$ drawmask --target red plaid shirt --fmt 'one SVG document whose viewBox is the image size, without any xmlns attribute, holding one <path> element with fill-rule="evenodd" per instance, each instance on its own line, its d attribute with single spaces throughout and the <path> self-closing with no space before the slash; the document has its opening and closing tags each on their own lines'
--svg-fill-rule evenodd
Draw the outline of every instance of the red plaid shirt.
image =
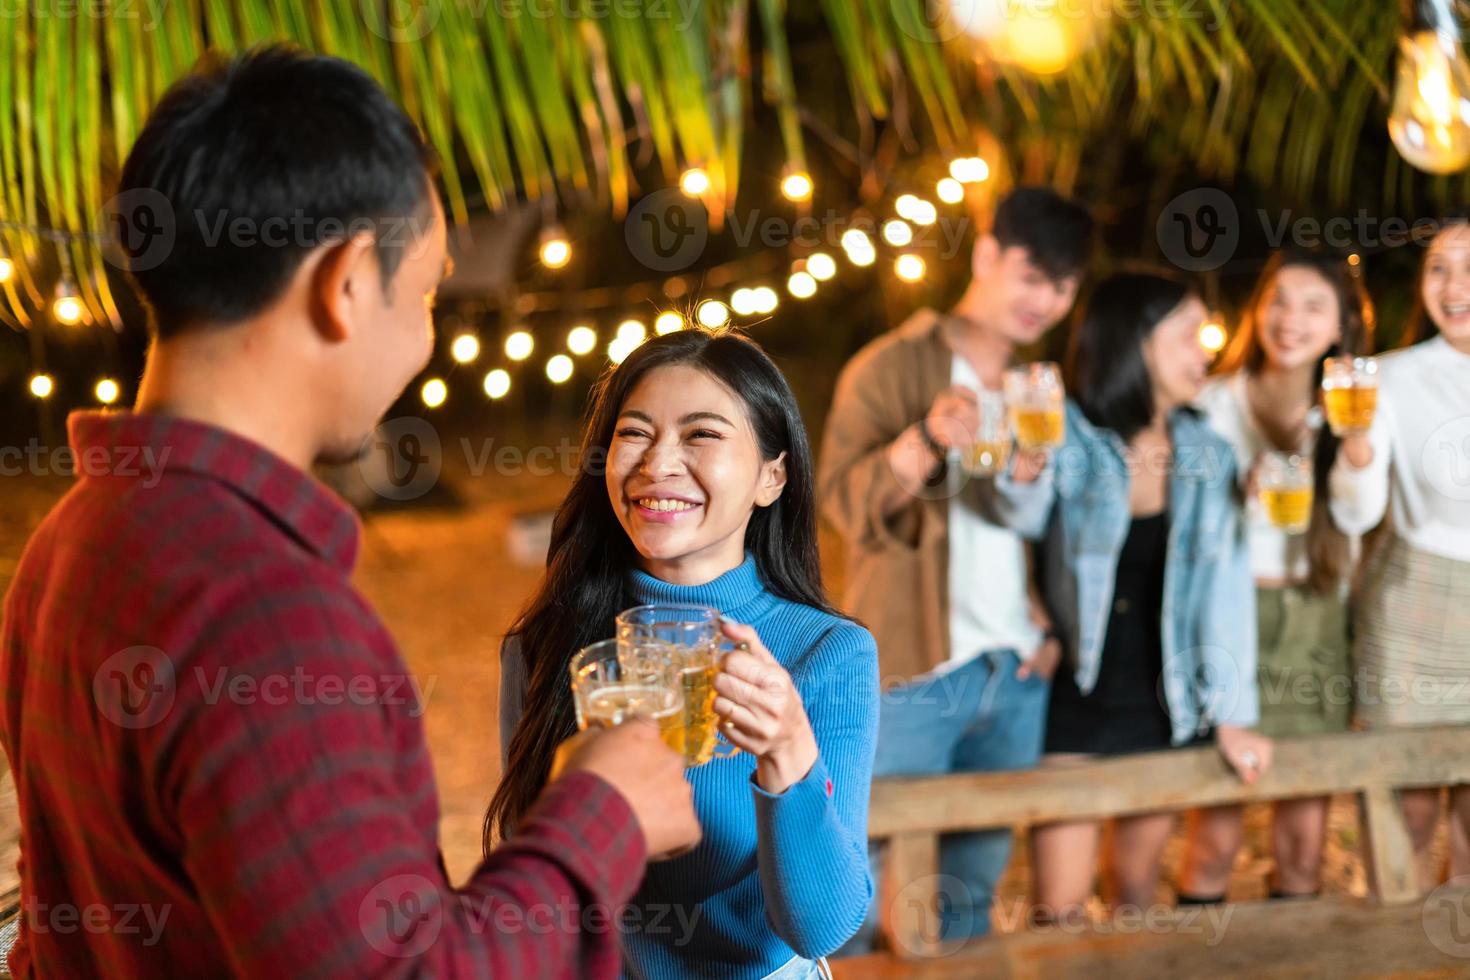
<svg viewBox="0 0 1470 980">
<path fill-rule="evenodd" d="M 615 975 L 619 961 L 615 909 L 629 899 L 642 877 L 646 848 L 627 803 L 602 781 L 582 773 L 556 783 L 511 843 L 498 850 L 459 891 L 447 881 L 437 844 L 438 805 L 412 678 L 384 627 L 348 580 L 359 538 L 353 513 L 311 478 L 253 443 L 201 424 L 148 415 L 83 413 L 69 420 L 79 482 L 42 523 L 23 556 L 6 602 L 0 645 L 3 744 L 16 778 L 22 822 L 22 935 L 9 963 L 17 976 L 400 976 L 587 977 Z"/>
</svg>

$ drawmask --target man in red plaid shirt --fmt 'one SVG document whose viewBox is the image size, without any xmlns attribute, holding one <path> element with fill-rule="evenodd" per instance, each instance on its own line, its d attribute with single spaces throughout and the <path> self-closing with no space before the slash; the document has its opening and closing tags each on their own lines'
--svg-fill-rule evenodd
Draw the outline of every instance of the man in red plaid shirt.
<svg viewBox="0 0 1470 980">
<path fill-rule="evenodd" d="M 150 310 L 154 338 L 135 413 L 76 414 L 69 425 L 80 478 L 29 542 L 6 600 L 0 641 L 1 737 L 17 782 L 22 823 L 22 934 L 9 962 L 17 976 L 613 976 L 618 968 L 617 912 L 639 885 L 647 855 L 690 846 L 700 835 L 681 761 L 641 722 L 568 744 L 560 774 L 516 833 L 457 890 L 448 882 L 437 845 L 438 808 L 415 683 L 377 616 L 349 582 L 360 533 L 353 513 L 305 472 L 316 460 L 355 457 L 380 414 L 426 364 L 432 345 L 431 305 L 446 263 L 445 224 L 418 131 L 367 75 L 345 63 L 276 47 L 203 70 L 171 88 L 144 128 L 124 167 L 116 210 L 131 273 Z"/>
</svg>

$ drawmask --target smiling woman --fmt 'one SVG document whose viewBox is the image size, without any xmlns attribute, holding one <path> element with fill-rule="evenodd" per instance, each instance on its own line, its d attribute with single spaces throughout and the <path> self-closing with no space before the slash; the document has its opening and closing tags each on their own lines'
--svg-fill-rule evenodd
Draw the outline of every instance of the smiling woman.
<svg viewBox="0 0 1470 980">
<path fill-rule="evenodd" d="M 754 343 L 736 334 L 689 330 L 658 337 L 641 346 L 596 386 L 581 446 L 586 464 L 555 517 L 546 577 L 508 636 L 503 654 L 501 724 L 505 776 L 486 815 L 486 844 L 511 832 L 546 780 L 557 745 L 576 730 L 567 665 L 579 648 L 612 635 L 617 613 L 633 604 L 691 603 L 720 610 L 726 635 L 744 648 L 726 656 L 714 684 L 722 733 L 740 752 L 688 770 L 705 840 L 691 853 L 652 865 L 625 921 L 625 972 L 636 977 L 807 977 L 858 929 L 873 894 L 866 857 L 866 822 L 878 704 L 876 647 L 869 632 L 832 610 L 820 581 L 810 448 L 793 396 L 781 372 Z M 637 927 L 672 909 L 688 931 Z"/>
</svg>

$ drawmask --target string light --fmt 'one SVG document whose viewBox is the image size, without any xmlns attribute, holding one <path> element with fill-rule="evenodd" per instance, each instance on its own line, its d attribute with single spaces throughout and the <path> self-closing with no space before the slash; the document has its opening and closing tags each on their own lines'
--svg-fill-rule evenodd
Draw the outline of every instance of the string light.
<svg viewBox="0 0 1470 980">
<path fill-rule="evenodd" d="M 1211 353 L 1217 353 L 1224 348 L 1227 340 L 1227 334 L 1223 326 L 1217 318 L 1212 318 L 1201 325 L 1198 336 L 1198 342 L 1203 349 Z"/>
<path fill-rule="evenodd" d="M 896 258 L 894 269 L 898 278 L 906 282 L 916 282 L 923 278 L 926 270 L 926 266 L 922 258 L 912 253 L 906 253 Z"/>
<path fill-rule="evenodd" d="M 882 226 L 882 234 L 885 241 L 895 247 L 905 247 L 912 241 L 913 235 L 911 226 L 906 222 L 900 219 L 891 219 Z"/>
<path fill-rule="evenodd" d="M 779 303 L 779 298 L 775 290 L 768 286 L 758 286 L 753 291 L 753 300 L 755 304 L 755 312 L 764 315 L 774 312 Z"/>
<path fill-rule="evenodd" d="M 120 394 L 119 384 L 111 378 L 102 378 L 96 384 L 94 391 L 97 402 L 106 405 L 110 405 L 116 402 Z"/>
<path fill-rule="evenodd" d="M 451 357 L 456 363 L 467 364 L 476 360 L 480 353 L 481 347 L 480 342 L 475 335 L 468 333 L 463 333 L 455 337 L 451 345 Z"/>
<path fill-rule="evenodd" d="M 1454 31 L 1453 13 L 1444 14 L 1448 25 L 1417 30 L 1400 40 L 1400 55 L 1388 124 L 1390 136 L 1399 153 L 1416 168 L 1434 174 L 1450 174 L 1463 168 L 1470 159 L 1470 65 Z"/>
<path fill-rule="evenodd" d="M 616 337 L 632 343 L 635 347 L 647 338 L 647 328 L 642 322 L 636 319 L 630 318 L 621 322 L 617 328 Z"/>
<path fill-rule="evenodd" d="M 483 385 L 485 391 L 488 397 L 493 400 L 498 400 L 504 397 L 509 391 L 511 387 L 511 376 L 507 371 L 501 368 L 496 368 L 486 374 Z"/>
<path fill-rule="evenodd" d="M 817 281 L 826 281 L 832 279 L 837 271 L 836 261 L 828 254 L 820 251 L 811 254 L 806 260 L 806 269 Z"/>
<path fill-rule="evenodd" d="M 4 256 L 0 256 L 0 283 L 8 282 L 12 277 L 15 269 L 14 261 Z"/>
<path fill-rule="evenodd" d="M 1347 260 L 1348 264 L 1355 267 L 1359 265 L 1361 261 L 1361 256 L 1355 252 L 1348 255 Z"/>
<path fill-rule="evenodd" d="M 542 264 L 546 267 L 553 270 L 560 269 L 567 265 L 572 255 L 571 246 L 564 233 L 559 226 L 553 226 L 544 232 L 540 243 L 539 254 Z"/>
<path fill-rule="evenodd" d="M 723 326 L 729 321 L 730 309 L 726 304 L 718 300 L 704 300 L 696 308 L 696 319 L 703 326 L 710 329 L 715 329 Z"/>
<path fill-rule="evenodd" d="M 447 398 L 448 390 L 446 383 L 440 378 L 431 378 L 424 383 L 421 389 L 421 397 L 425 406 L 431 409 L 437 408 L 443 405 Z"/>
<path fill-rule="evenodd" d="M 52 313 L 57 322 L 67 326 L 75 325 L 81 321 L 84 313 L 84 307 L 70 283 L 64 281 L 57 286 L 55 298 L 52 305 Z"/>
<path fill-rule="evenodd" d="M 841 244 L 850 262 L 857 266 L 864 267 L 872 265 L 876 258 L 876 250 L 870 237 L 860 229 L 852 228 L 844 232 L 841 238 Z"/>
<path fill-rule="evenodd" d="M 798 271 L 791 274 L 787 281 L 787 290 L 794 298 L 805 299 L 812 297 L 817 292 L 817 280 L 807 271 Z"/>
<path fill-rule="evenodd" d="M 598 337 L 595 330 L 584 324 L 580 324 L 570 330 L 567 337 L 567 347 L 575 355 L 585 355 L 591 352 L 596 346 Z"/>
<path fill-rule="evenodd" d="M 530 333 L 524 330 L 518 330 L 507 336 L 504 346 L 505 355 L 512 360 L 519 362 L 528 359 L 534 350 L 534 339 Z"/>
<path fill-rule="evenodd" d="M 956 158 L 949 163 L 950 177 L 958 183 L 963 184 L 983 182 L 988 179 L 990 172 L 988 163 L 981 157 L 973 156 Z"/>
<path fill-rule="evenodd" d="M 964 198 L 965 191 L 961 182 L 952 177 L 945 177 L 936 182 L 936 193 L 942 202 L 949 204 L 955 204 L 961 202 Z"/>
<path fill-rule="evenodd" d="M 614 364 L 621 364 L 632 351 L 638 346 L 639 342 L 630 337 L 617 336 L 609 344 L 607 350 L 609 360 Z"/>
<path fill-rule="evenodd" d="M 744 316 L 749 316 L 756 313 L 756 303 L 753 288 L 743 287 L 735 290 L 731 297 L 730 306 L 737 315 Z"/>
<path fill-rule="evenodd" d="M 895 202 L 895 209 L 900 216 L 918 225 L 924 226 L 932 224 L 937 220 L 937 210 L 932 203 L 910 194 L 902 194 Z"/>
<path fill-rule="evenodd" d="M 571 358 L 564 354 L 556 354 L 548 360 L 545 370 L 548 378 L 555 384 L 562 384 L 572 376 L 574 369 L 574 364 Z"/>
<path fill-rule="evenodd" d="M 810 176 L 802 171 L 795 171 L 787 175 L 781 182 L 781 193 L 789 200 L 794 202 L 805 201 L 809 199 L 813 188 Z"/>
<path fill-rule="evenodd" d="M 30 393 L 37 399 L 46 399 L 54 392 L 54 380 L 47 374 L 41 373 L 35 375 L 30 379 L 29 386 Z"/>
<path fill-rule="evenodd" d="M 664 311 L 655 320 L 654 327 L 655 333 L 661 336 L 684 329 L 686 324 L 683 316 L 675 311 Z"/>
<path fill-rule="evenodd" d="M 680 190 L 689 197 L 700 197 L 709 191 L 711 184 L 708 174 L 701 168 L 693 167 L 684 171 L 680 178 Z"/>
</svg>

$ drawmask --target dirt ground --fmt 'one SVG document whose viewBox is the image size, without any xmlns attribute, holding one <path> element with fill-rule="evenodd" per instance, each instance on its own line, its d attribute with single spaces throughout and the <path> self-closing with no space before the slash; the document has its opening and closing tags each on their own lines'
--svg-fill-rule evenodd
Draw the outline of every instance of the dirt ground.
<svg viewBox="0 0 1470 980">
<path fill-rule="evenodd" d="M 464 880 L 479 860 L 482 812 L 499 772 L 497 709 L 499 638 L 540 574 L 534 558 L 536 521 L 555 506 L 567 484 L 564 477 L 486 475 L 477 477 L 447 464 L 439 489 L 414 508 L 370 511 L 365 519 L 362 555 L 356 577 L 358 585 L 380 611 L 429 697 L 425 719 L 438 781 L 442 815 L 440 832 L 447 865 L 454 880 Z M 25 538 L 67 484 L 63 478 L 8 477 L 0 488 L 0 587 L 7 585 Z M 1334 801 L 1324 877 L 1328 893 L 1365 894 L 1355 805 L 1346 797 Z M 1248 847 L 1240 854 L 1230 892 L 1235 899 L 1265 898 L 1270 867 L 1267 810 L 1254 807 L 1248 814 Z M 1024 841 L 1001 889 L 1001 908 L 1023 901 L 1027 887 Z M 14 831 L 0 826 L 0 880 L 14 867 Z M 824 539 L 833 591 L 840 585 L 840 556 L 836 540 Z M 1177 867 L 1182 841 L 1177 832 L 1170 851 L 1170 868 Z M 997 916 L 1001 931 L 1018 927 L 1016 916 Z M 6 820 L 4 792 L 0 792 L 0 824 Z"/>
</svg>

